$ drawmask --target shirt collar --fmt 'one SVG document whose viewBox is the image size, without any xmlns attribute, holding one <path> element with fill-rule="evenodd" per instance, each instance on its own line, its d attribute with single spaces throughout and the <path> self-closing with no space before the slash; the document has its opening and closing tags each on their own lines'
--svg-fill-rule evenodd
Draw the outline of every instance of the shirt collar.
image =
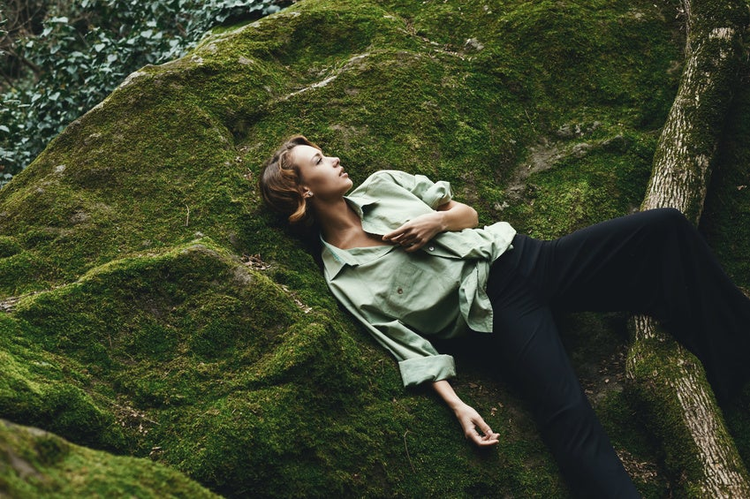
<svg viewBox="0 0 750 499">
<path fill-rule="evenodd" d="M 330 274 L 329 279 L 334 279 L 345 265 L 355 266 L 369 262 L 372 258 L 380 256 L 375 252 L 368 254 L 354 254 L 348 251 L 336 247 L 326 242 L 320 233 L 320 239 L 323 245 L 322 258 L 325 267 Z M 353 196 L 344 196 L 344 198 L 362 220 L 364 216 L 364 208 L 377 202 L 376 199 L 366 195 L 355 195 Z"/>
<path fill-rule="evenodd" d="M 344 196 L 344 198 L 361 219 L 365 218 L 364 217 L 364 207 L 377 203 L 376 199 L 371 197 L 364 194 L 355 195 L 349 196 Z"/>
<path fill-rule="evenodd" d="M 331 245 L 324 240 L 321 233 L 320 238 L 323 245 L 322 258 L 325 268 L 329 272 L 331 281 L 336 276 L 345 265 L 354 266 L 358 265 L 359 263 L 355 257 L 348 252 Z"/>
<path fill-rule="evenodd" d="M 391 251 L 396 250 L 397 246 L 393 245 L 377 246 L 362 248 L 355 248 L 351 250 L 343 250 L 328 243 L 323 239 L 321 234 L 321 241 L 323 245 L 322 258 L 325 268 L 328 274 L 329 280 L 333 280 L 340 272 L 342 268 L 348 265 L 353 267 L 369 263 L 383 256 Z"/>
</svg>

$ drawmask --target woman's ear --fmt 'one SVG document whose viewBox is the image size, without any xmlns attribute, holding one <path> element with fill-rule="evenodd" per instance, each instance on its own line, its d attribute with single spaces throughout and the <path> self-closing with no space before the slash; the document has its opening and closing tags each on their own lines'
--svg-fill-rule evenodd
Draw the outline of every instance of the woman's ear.
<svg viewBox="0 0 750 499">
<path fill-rule="evenodd" d="M 300 191 L 301 195 L 305 198 L 309 198 L 313 196 L 313 193 L 306 187 L 300 187 Z"/>
</svg>

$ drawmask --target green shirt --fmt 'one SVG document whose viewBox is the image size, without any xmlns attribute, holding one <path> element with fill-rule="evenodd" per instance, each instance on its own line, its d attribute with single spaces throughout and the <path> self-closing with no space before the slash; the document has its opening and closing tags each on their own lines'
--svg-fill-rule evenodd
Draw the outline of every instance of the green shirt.
<svg viewBox="0 0 750 499">
<path fill-rule="evenodd" d="M 439 354 L 431 344 L 428 338 L 452 338 L 465 334 L 467 327 L 480 332 L 492 332 L 492 307 L 485 290 L 490 264 L 510 247 L 515 230 L 504 221 L 483 228 L 441 233 L 418 251 L 409 254 L 397 245 L 368 247 L 343 250 L 323 242 L 322 256 L 325 276 L 329 287 L 338 300 L 365 325 L 379 343 L 386 347 L 398 360 L 401 375 L 405 386 L 416 385 L 426 381 L 435 381 L 455 376 L 455 365 L 452 356 Z M 345 198 L 360 217 L 364 231 L 383 236 L 411 219 L 432 211 L 451 200 L 450 185 L 446 182 L 433 183 L 426 177 L 398 171 L 381 171 L 373 175 Z"/>
</svg>

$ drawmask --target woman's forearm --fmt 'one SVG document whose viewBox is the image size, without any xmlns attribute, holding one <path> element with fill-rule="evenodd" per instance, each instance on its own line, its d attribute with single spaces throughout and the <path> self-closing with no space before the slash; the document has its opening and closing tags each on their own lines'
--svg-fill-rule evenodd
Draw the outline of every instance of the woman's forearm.
<svg viewBox="0 0 750 499">
<path fill-rule="evenodd" d="M 416 251 L 422 247 L 441 232 L 463 230 L 461 229 L 476 227 L 478 220 L 476 211 L 467 205 L 453 201 L 440 205 L 436 210 L 416 217 L 391 232 L 384 235 L 382 240 L 403 246 L 405 251 L 412 252 Z"/>
<path fill-rule="evenodd" d="M 432 383 L 433 388 L 441 397 L 448 406 L 449 407 L 454 410 L 461 404 L 463 403 L 447 380 L 440 380 Z"/>
<path fill-rule="evenodd" d="M 476 211 L 471 207 L 465 204 L 452 200 L 446 203 L 437 207 L 437 211 L 443 218 L 444 231 L 455 231 L 467 228 L 475 228 L 478 224 L 478 216 Z"/>
</svg>

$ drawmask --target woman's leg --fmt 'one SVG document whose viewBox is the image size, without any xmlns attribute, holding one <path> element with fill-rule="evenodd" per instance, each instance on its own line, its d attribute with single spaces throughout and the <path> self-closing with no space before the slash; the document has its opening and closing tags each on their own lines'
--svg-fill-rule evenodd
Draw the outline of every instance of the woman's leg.
<svg viewBox="0 0 750 499">
<path fill-rule="evenodd" d="M 530 404 L 541 433 L 562 471 L 575 498 L 635 498 L 640 497 L 610 443 L 576 377 L 561 341 L 549 307 L 541 304 L 533 283 L 514 271 L 513 263 L 506 259 L 494 268 L 501 273 L 491 279 L 488 288 L 493 303 L 495 332 L 492 336 L 503 371 L 509 374 Z"/>
<path fill-rule="evenodd" d="M 663 326 L 702 361 L 719 400 L 726 400 L 738 391 L 750 376 L 750 300 L 735 286 L 724 272 L 700 234 L 676 209 L 662 209 L 643 212 L 594 225 L 554 241 L 533 245 L 535 252 L 522 260 L 523 268 L 554 308 L 564 310 L 622 310 L 649 314 L 660 320 Z"/>
<path fill-rule="evenodd" d="M 578 497 L 638 497 L 586 399 L 570 366 L 548 307 L 564 310 L 620 310 L 651 314 L 702 360 L 719 399 L 726 399 L 748 379 L 747 357 L 750 352 L 750 301 L 730 281 L 696 230 L 678 211 L 668 209 L 648 211 L 598 224 L 553 241 L 539 241 L 523 236 L 516 236 L 513 249 L 494 263 L 486 291 L 492 301 L 495 320 L 494 336 L 504 368 L 514 376 L 531 402 L 544 437 Z"/>
</svg>

